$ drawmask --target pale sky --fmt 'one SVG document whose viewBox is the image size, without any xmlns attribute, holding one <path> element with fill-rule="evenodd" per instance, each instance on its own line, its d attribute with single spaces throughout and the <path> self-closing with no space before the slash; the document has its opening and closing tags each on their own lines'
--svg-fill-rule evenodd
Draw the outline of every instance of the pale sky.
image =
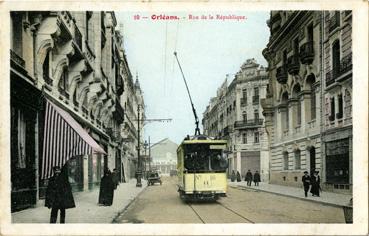
<svg viewBox="0 0 369 236">
<path fill-rule="evenodd" d="M 172 52 L 176 51 L 187 81 L 200 123 L 200 132 L 204 132 L 201 122 L 206 107 L 209 103 L 211 97 L 216 96 L 216 90 L 224 81 L 227 74 L 231 74 L 232 78 L 246 59 L 255 58 L 260 65 L 268 66 L 262 55 L 262 51 L 266 46 L 270 33 L 265 21 L 269 18 L 269 12 L 222 12 L 223 15 L 232 15 L 246 16 L 247 20 L 188 20 L 188 14 L 183 12 L 171 13 L 165 15 L 178 15 L 181 20 L 152 20 L 150 16 L 156 13 L 116 12 L 117 22 L 123 24 L 124 45 L 130 70 L 134 76 L 138 73 L 140 84 L 144 94 L 146 114 L 146 119 L 173 118 L 172 122 L 167 123 L 153 122 L 145 125 L 144 134 L 146 141 L 150 135 L 151 144 L 167 137 L 178 145 L 187 134 L 194 135 L 195 122 L 192 110 L 183 79 Z M 213 12 L 197 12 L 196 15 L 217 15 Z M 140 14 L 141 20 L 133 20 L 136 14 Z M 148 19 L 143 19 L 146 15 Z"/>
</svg>

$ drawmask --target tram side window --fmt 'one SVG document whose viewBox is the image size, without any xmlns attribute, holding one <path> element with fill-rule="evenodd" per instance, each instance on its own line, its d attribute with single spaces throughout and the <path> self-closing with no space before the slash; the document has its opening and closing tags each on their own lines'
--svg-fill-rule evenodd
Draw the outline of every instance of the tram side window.
<svg viewBox="0 0 369 236">
<path fill-rule="evenodd" d="M 228 167 L 228 162 L 226 156 L 221 152 L 223 151 L 214 151 L 210 154 L 211 166 L 211 170 L 218 171 L 223 171 L 227 169 Z"/>
<path fill-rule="evenodd" d="M 209 171 L 210 169 L 210 164 L 209 153 L 208 149 L 202 146 L 195 146 L 193 147 L 187 147 L 185 151 L 184 163 L 184 167 L 185 167 L 187 171 Z"/>
</svg>

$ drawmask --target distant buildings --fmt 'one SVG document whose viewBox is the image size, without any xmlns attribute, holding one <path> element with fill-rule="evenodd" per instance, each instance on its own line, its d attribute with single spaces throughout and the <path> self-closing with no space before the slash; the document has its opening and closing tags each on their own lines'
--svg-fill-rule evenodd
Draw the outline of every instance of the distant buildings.
<svg viewBox="0 0 369 236">
<path fill-rule="evenodd" d="M 261 66 L 253 59 L 249 59 L 241 66 L 240 70 L 228 86 L 228 78 L 217 91 L 217 96 L 211 99 L 209 104 L 204 113 L 202 121 L 205 135 L 228 140 L 229 174 L 233 170 L 238 171 L 244 176 L 249 169 L 254 173 L 256 170 L 260 172 L 262 181 L 268 181 L 269 177 L 269 162 L 268 141 L 264 125 L 264 121 L 260 101 L 261 98 L 265 98 L 267 89 L 268 79 L 268 74 L 265 68 Z"/>
<path fill-rule="evenodd" d="M 153 169 L 160 171 L 162 175 L 169 175 L 171 170 L 176 170 L 177 168 L 177 151 L 178 145 L 170 140 L 171 139 L 166 138 L 156 143 L 151 146 L 151 151 L 150 155 L 152 160 L 151 167 Z"/>
<path fill-rule="evenodd" d="M 137 158 L 135 148 L 138 144 L 137 135 L 137 104 L 143 105 L 142 93 L 137 78 L 134 84 L 132 78 L 122 44 L 123 39 L 122 32 L 116 29 L 117 24 L 114 12 L 70 12 L 66 11 L 56 12 L 31 12 L 23 11 L 10 13 L 11 25 L 10 29 L 11 41 L 10 57 L 11 111 L 11 204 L 12 211 L 17 210 L 36 204 L 37 200 L 44 196 L 45 182 L 40 179 L 44 134 L 44 108 L 45 98 L 50 100 L 73 117 L 109 155 L 94 154 L 89 156 L 76 156 L 68 162 L 69 179 L 74 190 L 85 190 L 90 189 L 99 184 L 104 168 L 117 169 L 121 180 L 131 178 L 135 168 L 133 164 Z"/>
<path fill-rule="evenodd" d="M 262 102 L 267 132 L 270 142 L 270 182 L 283 185 L 300 186 L 303 171 L 320 171 L 324 189 L 346 191 L 351 189 L 352 183 L 352 72 L 351 11 L 323 11 L 272 11 L 268 23 L 271 33 L 270 39 L 266 48 L 262 53 L 268 62 L 269 74 L 269 89 L 266 98 Z"/>
</svg>

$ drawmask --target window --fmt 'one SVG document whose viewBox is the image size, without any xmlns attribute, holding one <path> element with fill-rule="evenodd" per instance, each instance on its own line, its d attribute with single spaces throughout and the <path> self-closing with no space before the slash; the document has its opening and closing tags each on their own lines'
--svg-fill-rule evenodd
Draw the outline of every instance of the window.
<svg viewBox="0 0 369 236">
<path fill-rule="evenodd" d="M 293 49 L 294 55 L 298 55 L 299 53 L 299 39 L 300 38 L 296 37 L 293 42 L 293 46 L 294 48 Z"/>
<path fill-rule="evenodd" d="M 301 103 L 299 99 L 298 98 L 297 107 L 297 126 L 300 126 L 301 124 Z"/>
<path fill-rule="evenodd" d="M 259 143 L 259 132 L 255 132 L 254 135 L 254 143 Z"/>
<path fill-rule="evenodd" d="M 259 89 L 260 88 L 256 87 L 254 89 L 254 96 L 259 96 Z"/>
<path fill-rule="evenodd" d="M 233 110 L 235 110 L 236 106 L 236 100 L 234 100 L 233 105 Z"/>
<path fill-rule="evenodd" d="M 284 152 L 283 155 L 283 170 L 288 170 L 288 152 Z"/>
<path fill-rule="evenodd" d="M 347 118 L 351 117 L 351 111 L 352 107 L 351 102 L 351 95 L 349 91 L 347 90 L 346 89 L 344 98 L 345 104 L 345 117 Z"/>
<path fill-rule="evenodd" d="M 296 150 L 294 154 L 295 158 L 295 163 L 294 161 L 295 166 L 295 170 L 297 170 L 301 169 L 301 154 L 300 150 Z"/>
<path fill-rule="evenodd" d="M 63 67 L 65 68 L 63 69 L 59 83 L 59 87 L 61 91 L 62 90 L 64 91 L 68 89 L 68 72 L 67 67 Z"/>
<path fill-rule="evenodd" d="M 44 62 L 42 66 L 43 70 L 43 77 L 44 81 L 48 83 L 50 82 L 49 75 L 49 62 L 50 64 L 49 56 L 50 52 L 48 51 L 45 58 Z"/>
<path fill-rule="evenodd" d="M 245 112 L 243 115 L 243 122 L 247 122 L 247 114 Z"/>
<path fill-rule="evenodd" d="M 340 68 L 340 44 L 339 40 L 337 40 L 333 43 L 332 48 L 332 62 L 333 76 L 337 76 L 339 72 Z"/>
<path fill-rule="evenodd" d="M 259 118 L 259 114 L 258 110 L 254 110 L 254 116 L 255 122 L 258 122 Z"/>
<path fill-rule="evenodd" d="M 247 144 L 247 133 L 243 133 L 242 136 L 242 142 L 243 144 Z"/>
<path fill-rule="evenodd" d="M 338 113 L 336 115 L 337 117 L 335 118 L 340 119 L 343 117 L 343 101 L 342 94 L 339 94 L 338 97 Z"/>
<path fill-rule="evenodd" d="M 312 87 L 311 90 L 311 112 L 310 110 L 311 114 L 311 120 L 317 119 L 316 118 L 316 100 L 315 87 Z"/>
<path fill-rule="evenodd" d="M 335 99 L 333 96 L 330 101 L 330 108 L 331 110 L 329 118 L 330 121 L 334 121 L 335 119 Z"/>
<path fill-rule="evenodd" d="M 25 119 L 24 114 L 21 110 L 17 110 L 18 114 L 17 113 L 18 118 L 17 123 L 18 121 L 17 127 L 18 125 L 18 139 L 17 137 L 18 143 L 18 149 L 17 168 L 26 168 L 26 128 L 27 128 Z"/>
</svg>

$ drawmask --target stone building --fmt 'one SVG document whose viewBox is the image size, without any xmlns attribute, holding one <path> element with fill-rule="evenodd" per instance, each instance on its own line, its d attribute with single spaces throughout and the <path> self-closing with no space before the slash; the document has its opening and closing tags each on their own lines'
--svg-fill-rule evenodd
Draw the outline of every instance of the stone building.
<svg viewBox="0 0 369 236">
<path fill-rule="evenodd" d="M 151 148 L 150 154 L 151 160 L 152 158 L 151 168 L 154 169 L 158 170 L 163 175 L 169 175 L 171 170 L 176 170 L 177 168 L 177 151 L 178 145 L 167 138 L 166 138 L 162 140 L 152 145 L 151 144 L 150 150 Z"/>
<path fill-rule="evenodd" d="M 352 49 L 352 11 L 325 11 L 323 14 L 323 46 L 322 50 L 323 58 L 324 81 L 323 86 L 323 102 L 322 119 L 323 127 L 322 140 L 324 144 L 322 148 L 324 154 L 322 159 L 323 165 L 323 180 L 327 189 L 338 191 L 352 191 L 352 145 Z"/>
<path fill-rule="evenodd" d="M 301 186 L 301 177 L 305 170 L 311 172 L 315 170 L 319 171 L 324 183 L 326 183 L 326 175 L 329 171 L 325 161 L 325 140 L 324 135 L 329 132 L 330 128 L 339 127 L 343 125 L 328 122 L 331 111 L 327 106 L 331 98 L 336 107 L 340 109 L 338 99 L 343 103 L 342 96 L 338 89 L 328 91 L 326 85 L 330 78 L 331 73 L 326 73 L 331 65 L 328 52 L 332 46 L 334 35 L 327 36 L 327 30 L 336 18 L 331 17 L 327 20 L 326 12 L 318 11 L 272 11 L 270 18 L 267 23 L 270 28 L 271 35 L 266 48 L 262 53 L 268 62 L 270 80 L 267 98 L 262 101 L 263 113 L 266 118 L 266 127 L 270 144 L 270 179 L 271 183 L 294 186 Z M 349 32 L 348 27 L 343 28 L 339 27 L 340 31 L 336 29 L 336 38 L 345 32 L 345 55 L 349 54 L 348 48 L 351 41 L 347 39 Z M 341 138 L 331 136 L 330 140 L 341 139 L 350 132 L 347 128 L 342 134 Z M 342 88 L 342 95 L 348 91 Z M 347 121 L 348 127 L 350 122 L 348 117 Z M 326 49 L 322 50 L 324 45 Z"/>
<path fill-rule="evenodd" d="M 228 85 L 228 77 L 217 92 L 217 96 L 211 99 L 210 103 L 203 115 L 203 119 L 204 133 L 207 135 L 228 140 L 229 174 L 232 170 L 239 171 L 243 177 L 249 168 L 253 173 L 257 170 L 261 173 L 262 181 L 268 181 L 269 177 L 269 162 L 268 141 L 264 126 L 262 111 L 260 103 L 260 98 L 265 98 L 268 81 L 266 69 L 258 64 L 254 59 L 248 59 L 241 67 L 240 71 L 236 75 L 232 82 Z"/>
<path fill-rule="evenodd" d="M 124 84 L 127 79 L 128 64 L 122 52 L 122 35 L 114 29 L 117 24 L 114 12 L 70 12 L 66 11 L 56 12 L 11 12 L 11 25 L 10 29 L 11 41 L 10 57 L 11 65 L 10 81 L 11 87 L 11 158 L 12 210 L 18 210 L 36 204 L 37 200 L 44 196 L 45 181 L 40 179 L 43 146 L 44 112 L 45 98 L 51 101 L 74 118 L 105 151 L 108 155 L 95 154 L 83 156 L 77 156 L 68 161 L 69 180 L 74 190 L 88 190 L 99 184 L 104 168 L 117 169 L 123 179 L 123 173 L 129 172 L 129 166 L 125 165 L 126 161 L 122 144 L 122 126 L 125 119 L 125 111 L 121 105 L 124 88 Z"/>
</svg>

